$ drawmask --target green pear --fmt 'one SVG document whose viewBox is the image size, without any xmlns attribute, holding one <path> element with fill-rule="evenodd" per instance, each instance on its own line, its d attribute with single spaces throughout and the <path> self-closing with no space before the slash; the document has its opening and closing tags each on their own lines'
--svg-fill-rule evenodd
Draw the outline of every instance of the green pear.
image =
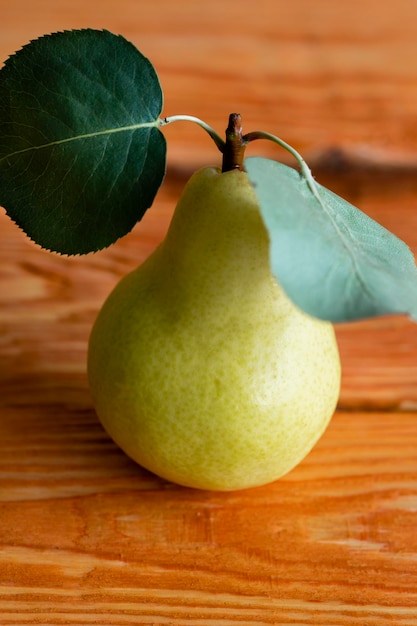
<svg viewBox="0 0 417 626">
<path fill-rule="evenodd" d="M 93 327 L 89 344 L 88 373 L 94 405 L 104 427 L 117 444 L 135 461 L 163 478 L 188 487 L 217 490 L 235 490 L 269 483 L 291 470 L 312 448 L 324 431 L 335 409 L 340 389 L 340 363 L 333 325 L 308 316 L 291 302 L 270 272 L 268 235 L 262 220 L 257 199 L 246 173 L 236 170 L 223 173 L 212 166 L 194 173 L 182 194 L 165 240 L 141 266 L 121 280 L 104 304 Z"/>
</svg>

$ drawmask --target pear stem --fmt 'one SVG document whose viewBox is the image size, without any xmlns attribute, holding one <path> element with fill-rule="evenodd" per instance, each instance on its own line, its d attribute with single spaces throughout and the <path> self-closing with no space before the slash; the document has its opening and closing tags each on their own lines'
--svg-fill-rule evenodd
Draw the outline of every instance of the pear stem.
<svg viewBox="0 0 417 626">
<path fill-rule="evenodd" d="M 225 172 L 237 169 L 243 171 L 243 162 L 246 143 L 242 136 L 242 126 L 241 115 L 233 112 L 229 117 L 229 122 L 226 131 L 226 140 L 223 152 L 222 172 Z"/>
</svg>

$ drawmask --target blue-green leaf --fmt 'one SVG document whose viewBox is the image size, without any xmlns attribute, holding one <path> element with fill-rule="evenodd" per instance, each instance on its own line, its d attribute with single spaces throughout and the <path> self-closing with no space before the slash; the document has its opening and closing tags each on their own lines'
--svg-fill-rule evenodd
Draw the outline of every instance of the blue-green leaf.
<svg viewBox="0 0 417 626">
<path fill-rule="evenodd" d="M 335 322 L 347 321 L 393 313 L 403 313 L 417 319 L 417 271 L 413 255 L 406 244 L 358 209 L 316 182 L 309 183 L 307 179 L 292 168 L 268 159 L 255 157 L 246 160 L 245 166 L 259 200 L 262 215 L 270 237 L 271 270 L 291 299 L 302 309 L 311 315 Z"/>
<path fill-rule="evenodd" d="M 158 117 L 162 109 L 162 93 L 157 75 L 150 62 L 128 41 L 107 31 L 86 29 L 55 33 L 33 41 L 9 58 L 0 72 L 0 203 L 9 215 L 32 239 L 45 248 L 68 254 L 80 254 L 106 247 L 131 230 L 151 204 L 164 176 L 166 153 L 165 140 L 158 126 Z"/>
</svg>

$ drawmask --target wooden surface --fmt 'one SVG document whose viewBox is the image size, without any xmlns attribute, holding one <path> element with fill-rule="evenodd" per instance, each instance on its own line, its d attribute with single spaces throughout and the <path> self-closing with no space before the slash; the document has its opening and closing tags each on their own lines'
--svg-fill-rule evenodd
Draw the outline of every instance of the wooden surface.
<svg viewBox="0 0 417 626">
<path fill-rule="evenodd" d="M 129 461 L 105 435 L 92 411 L 85 374 L 86 345 L 90 327 L 105 296 L 120 277 L 143 260 L 162 238 L 183 185 L 194 168 L 220 160 L 213 143 L 199 128 L 182 123 L 165 129 L 169 145 L 169 173 L 154 207 L 132 233 L 107 251 L 82 258 L 61 258 L 36 248 L 0 213 L 0 625 L 102 625 L 173 624 L 181 626 L 284 625 L 311 626 L 409 626 L 417 624 L 417 327 L 403 317 L 389 317 L 337 328 L 344 373 L 339 408 L 325 435 L 307 458 L 286 477 L 267 487 L 227 494 L 193 491 L 166 483 Z M 264 129 L 283 137 L 307 156 L 317 178 L 393 230 L 417 250 L 417 3 L 413 0 L 336 2 L 329 0 L 186 1 L 108 0 L 0 0 L 0 59 L 4 59 L 30 39 L 50 31 L 79 27 L 107 28 L 132 40 L 155 64 L 165 92 L 165 113 L 198 115 L 222 133 L 230 111 L 242 112 L 246 130 Z M 251 152 L 287 159 L 279 149 L 260 143 Z"/>
</svg>

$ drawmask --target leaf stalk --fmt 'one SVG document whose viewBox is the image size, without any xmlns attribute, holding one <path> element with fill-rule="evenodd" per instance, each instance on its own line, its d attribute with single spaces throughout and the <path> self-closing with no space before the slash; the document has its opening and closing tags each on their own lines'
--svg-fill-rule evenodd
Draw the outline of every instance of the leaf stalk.
<svg viewBox="0 0 417 626">
<path fill-rule="evenodd" d="M 263 139 L 271 141 L 277 144 L 291 154 L 297 161 L 300 167 L 301 174 L 305 179 L 311 191 L 318 201 L 321 203 L 321 198 L 315 181 L 311 171 L 301 154 L 285 141 L 274 135 L 264 131 L 254 131 L 247 134 L 243 137 L 243 141 L 247 144 L 258 139 Z"/>
<path fill-rule="evenodd" d="M 174 122 L 182 121 L 186 121 L 195 123 L 208 133 L 218 148 L 220 152 L 224 152 L 225 143 L 223 139 L 218 135 L 214 129 L 202 120 L 197 117 L 188 115 L 175 115 L 173 116 L 166 117 L 159 119 L 159 126 L 161 127 L 165 126 Z"/>
</svg>

